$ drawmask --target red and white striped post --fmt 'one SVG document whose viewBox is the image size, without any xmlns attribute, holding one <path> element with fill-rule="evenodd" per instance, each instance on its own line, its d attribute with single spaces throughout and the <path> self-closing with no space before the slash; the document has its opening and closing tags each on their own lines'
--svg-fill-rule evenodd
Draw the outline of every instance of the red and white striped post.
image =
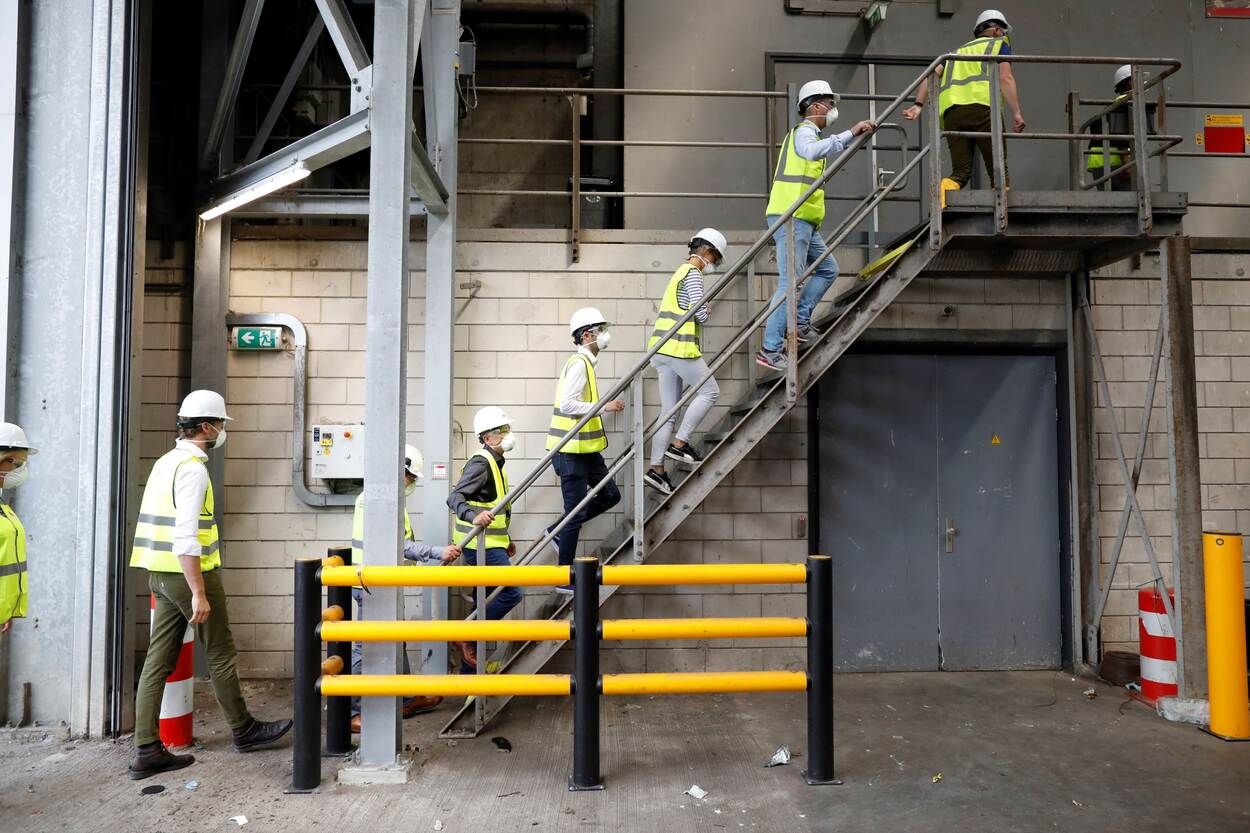
<svg viewBox="0 0 1250 833">
<path fill-rule="evenodd" d="M 1141 687 L 1142 698 L 1153 705 L 1161 696 L 1178 696 L 1178 685 L 1176 640 L 1166 610 L 1164 599 L 1153 586 L 1139 589 L 1139 624 Z M 1174 606 L 1174 592 L 1169 588 L 1168 595 Z"/>
<path fill-rule="evenodd" d="M 194 655 L 194 627 L 188 623 L 175 669 L 167 678 L 162 700 L 159 723 L 159 735 L 162 742 L 169 748 L 193 745 L 193 705 L 194 683 L 193 675 Z M 150 623 L 154 625 L 156 604 L 155 597 L 150 595 Z"/>
</svg>

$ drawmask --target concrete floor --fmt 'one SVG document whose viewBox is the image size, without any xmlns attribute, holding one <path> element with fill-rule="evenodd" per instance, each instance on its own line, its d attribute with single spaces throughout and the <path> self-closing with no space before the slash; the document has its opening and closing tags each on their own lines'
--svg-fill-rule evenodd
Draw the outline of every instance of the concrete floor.
<svg viewBox="0 0 1250 833">
<path fill-rule="evenodd" d="M 999 673 L 840 675 L 837 680 L 838 771 L 846 786 L 809 788 L 799 778 L 805 755 L 783 767 L 764 769 L 760 765 L 781 743 L 805 750 L 803 697 L 775 695 L 609 699 L 604 702 L 603 767 L 609 789 L 600 793 L 568 793 L 565 784 L 571 744 L 569 703 L 550 699 L 516 703 L 484 738 L 450 745 L 435 738 L 451 707 L 405 722 L 405 741 L 418 747 L 419 770 L 409 786 L 380 788 L 344 787 L 333 782 L 338 760 L 325 760 L 323 790 L 307 797 L 283 795 L 290 773 L 290 748 L 236 756 L 206 685 L 197 693 L 197 735 L 205 746 L 193 768 L 139 783 L 125 780 L 131 742 L 66 741 L 43 731 L 14 730 L 0 737 L 0 831 L 204 831 L 237 829 L 230 816 L 247 815 L 247 831 L 359 830 L 506 833 L 513 831 L 832 831 L 1134 831 L 1250 831 L 1250 744 L 1224 744 L 1189 726 L 1166 723 L 1116 690 L 1095 683 L 1095 701 L 1082 694 L 1091 684 L 1058 672 Z M 260 716 L 278 716 L 290 701 L 286 683 L 261 683 L 248 686 L 249 701 Z M 512 754 L 495 752 L 489 735 L 509 737 Z M 710 793 L 700 802 L 682 793 L 694 783 Z M 141 787 L 166 785 L 164 793 L 143 796 Z"/>
</svg>

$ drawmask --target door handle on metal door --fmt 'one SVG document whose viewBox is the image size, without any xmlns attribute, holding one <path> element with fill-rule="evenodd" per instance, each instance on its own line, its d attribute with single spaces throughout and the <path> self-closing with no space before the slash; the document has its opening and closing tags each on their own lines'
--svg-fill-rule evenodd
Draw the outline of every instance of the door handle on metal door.
<svg viewBox="0 0 1250 833">
<path fill-rule="evenodd" d="M 959 533 L 957 529 L 954 525 L 952 519 L 947 519 L 945 537 L 945 553 L 954 553 L 955 536 Z"/>
</svg>

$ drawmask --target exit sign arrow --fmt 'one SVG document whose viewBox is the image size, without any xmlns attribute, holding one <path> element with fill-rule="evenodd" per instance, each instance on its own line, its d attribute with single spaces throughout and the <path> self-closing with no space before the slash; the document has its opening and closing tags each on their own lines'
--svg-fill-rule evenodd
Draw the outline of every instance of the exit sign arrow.
<svg viewBox="0 0 1250 833">
<path fill-rule="evenodd" d="M 278 350 L 282 348 L 281 327 L 255 326 L 249 327 L 235 327 L 232 331 L 232 344 L 235 349 L 256 351 L 263 350 Z"/>
</svg>

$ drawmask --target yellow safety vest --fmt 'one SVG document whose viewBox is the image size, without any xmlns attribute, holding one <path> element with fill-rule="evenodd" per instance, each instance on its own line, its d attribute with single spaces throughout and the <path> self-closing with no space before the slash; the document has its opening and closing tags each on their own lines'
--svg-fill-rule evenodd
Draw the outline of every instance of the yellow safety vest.
<svg viewBox="0 0 1250 833">
<path fill-rule="evenodd" d="M 351 548 L 351 565 L 363 564 L 364 508 L 364 497 L 363 493 L 356 498 L 354 511 Z M 415 540 L 406 507 L 403 514 L 404 520 L 405 540 Z"/>
<path fill-rule="evenodd" d="M 803 158 L 794 149 L 794 132 L 805 122 L 801 122 L 786 135 L 779 155 L 765 216 L 783 215 L 823 173 L 825 168 L 825 158 L 813 161 Z M 795 212 L 794 217 L 809 222 L 818 227 L 822 224 L 825 214 L 824 188 L 813 193 Z"/>
<path fill-rule="evenodd" d="M 943 113 L 952 106 L 959 105 L 979 104 L 987 107 L 991 105 L 990 75 L 989 62 L 948 60 L 944 67 L 939 93 L 939 112 Z M 1009 43 L 1009 38 L 978 38 L 959 48 L 955 53 L 963 55 L 998 55 L 1004 45 Z"/>
<path fill-rule="evenodd" d="M 506 473 L 497 463 L 492 452 L 484 448 L 473 455 L 485 460 L 492 476 L 495 493 L 495 498 L 489 502 L 466 500 L 468 504 L 480 510 L 490 510 L 496 502 L 508 493 L 508 483 Z M 510 545 L 509 526 L 511 511 L 510 507 L 497 514 L 487 528 L 485 535 L 487 549 L 501 548 L 505 549 Z M 457 543 L 476 528 L 473 523 L 460 520 L 457 516 L 453 521 L 453 531 Z M 475 546 L 478 539 L 474 539 L 470 546 Z"/>
<path fill-rule="evenodd" d="M 0 526 L 0 625 L 16 617 L 25 617 L 27 610 L 27 584 L 26 539 L 24 528 L 16 514 L 7 504 L 0 502 L 0 512 L 3 516 Z"/>
<path fill-rule="evenodd" d="M 546 443 L 546 450 L 553 450 L 559 443 L 560 438 L 576 425 L 581 416 L 566 414 L 559 409 L 564 399 L 565 377 L 572 363 L 579 360 L 585 363 L 587 374 L 587 384 L 583 390 L 582 401 L 597 402 L 599 397 L 594 363 L 585 355 L 579 352 L 567 360 L 557 386 L 552 418 Z M 607 448 L 607 439 L 600 416 L 596 415 L 581 428 L 575 437 L 564 444 L 560 451 L 567 453 L 581 454 L 599 452 Z"/>
<path fill-rule="evenodd" d="M 648 350 L 654 347 L 674 326 L 685 313 L 678 302 L 678 293 L 681 283 L 693 268 L 689 263 L 684 263 L 675 271 L 666 288 L 652 334 L 648 342 Z M 692 359 L 701 357 L 701 328 L 696 318 L 692 317 L 678 328 L 674 334 L 659 348 L 658 353 L 678 358 Z"/>
<path fill-rule="evenodd" d="M 1087 171 L 1101 176 L 1104 166 L 1104 153 L 1105 149 L 1104 140 L 1092 140 L 1088 149 L 1085 154 L 1087 159 Z M 1122 165 L 1122 157 L 1117 151 L 1117 146 L 1113 140 L 1111 145 L 1110 162 L 1110 168 L 1114 170 Z M 1092 126 L 1095 132 L 1110 132 L 1110 119 L 1103 120 L 1101 119 Z M 1128 98 L 1128 94 L 1121 94 L 1114 99 L 1118 103 L 1123 102 Z"/>
<path fill-rule="evenodd" d="M 179 559 L 172 551 L 176 518 L 174 488 L 177 470 L 183 465 L 205 465 L 203 459 L 184 449 L 174 448 L 159 459 L 154 466 L 145 487 L 138 517 L 130 566 L 144 568 L 151 572 L 181 573 Z M 210 479 L 199 515 L 198 540 L 202 548 L 200 567 L 203 573 L 221 566 L 219 531 L 215 520 L 213 487 Z"/>
</svg>

